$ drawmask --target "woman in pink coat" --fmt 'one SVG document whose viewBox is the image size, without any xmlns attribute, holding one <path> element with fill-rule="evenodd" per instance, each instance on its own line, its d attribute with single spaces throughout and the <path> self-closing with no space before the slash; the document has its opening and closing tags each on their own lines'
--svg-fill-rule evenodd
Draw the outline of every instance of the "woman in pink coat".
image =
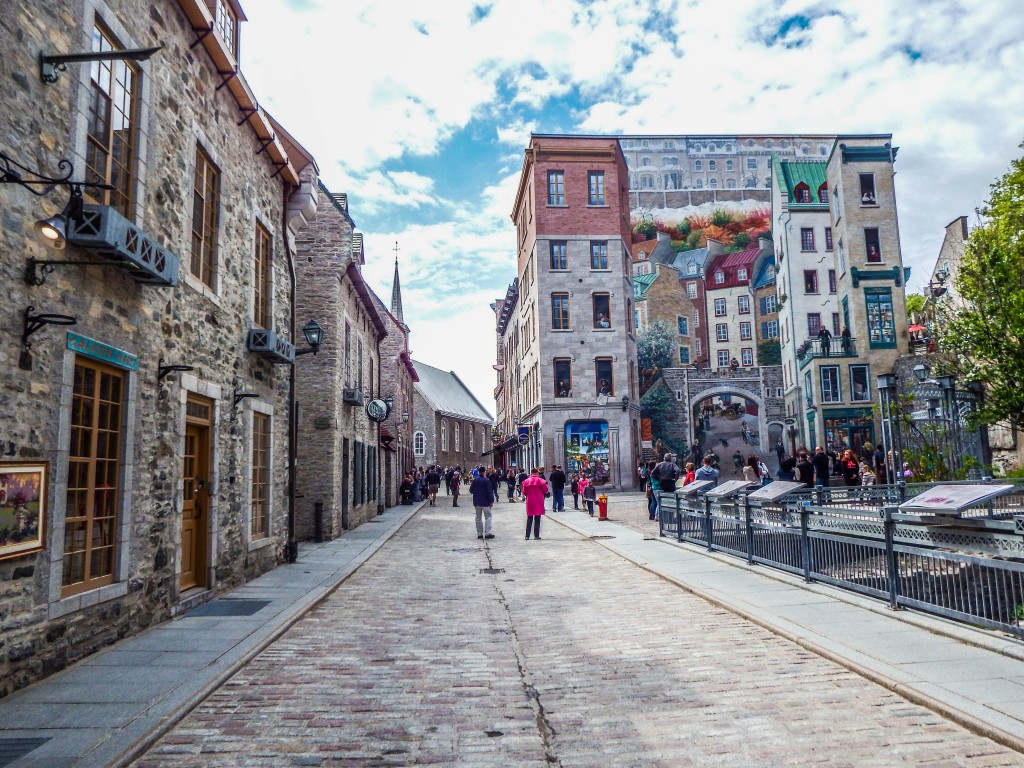
<svg viewBox="0 0 1024 768">
<path fill-rule="evenodd" d="M 547 482 L 539 476 L 538 468 L 532 468 L 531 476 L 522 482 L 522 492 L 525 498 L 525 502 L 527 518 L 526 533 L 526 540 L 531 539 L 531 528 L 535 539 L 541 540 L 540 531 L 541 516 L 545 515 L 544 500 L 549 491 Z"/>
</svg>

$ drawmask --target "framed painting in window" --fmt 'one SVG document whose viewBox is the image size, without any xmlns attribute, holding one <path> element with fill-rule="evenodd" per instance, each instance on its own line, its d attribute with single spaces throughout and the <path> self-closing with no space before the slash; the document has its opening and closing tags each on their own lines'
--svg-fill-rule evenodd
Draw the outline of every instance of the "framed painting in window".
<svg viewBox="0 0 1024 768">
<path fill-rule="evenodd" d="M 0 559 L 18 557 L 44 549 L 46 514 L 45 504 L 47 491 L 48 463 L 42 462 L 13 461 L 0 463 Z"/>
</svg>

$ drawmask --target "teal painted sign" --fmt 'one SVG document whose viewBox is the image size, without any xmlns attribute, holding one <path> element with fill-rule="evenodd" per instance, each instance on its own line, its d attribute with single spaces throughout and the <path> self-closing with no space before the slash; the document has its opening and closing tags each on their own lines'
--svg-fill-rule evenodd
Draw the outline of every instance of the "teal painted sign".
<svg viewBox="0 0 1024 768">
<path fill-rule="evenodd" d="M 68 332 L 67 337 L 67 348 L 83 356 L 114 365 L 128 370 L 135 371 L 139 370 L 139 360 L 137 356 L 111 346 L 74 333 Z"/>
</svg>

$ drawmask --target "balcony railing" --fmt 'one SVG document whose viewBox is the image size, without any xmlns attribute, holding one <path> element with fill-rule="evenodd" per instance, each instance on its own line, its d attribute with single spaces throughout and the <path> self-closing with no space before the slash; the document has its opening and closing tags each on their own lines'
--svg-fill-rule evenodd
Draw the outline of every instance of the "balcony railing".
<svg viewBox="0 0 1024 768">
<path fill-rule="evenodd" d="M 835 358 L 857 357 L 856 338 L 852 337 L 845 338 L 841 337 L 833 337 L 827 347 L 823 345 L 821 340 L 815 337 L 805 340 L 796 350 L 801 369 L 806 366 L 814 358 Z"/>
</svg>

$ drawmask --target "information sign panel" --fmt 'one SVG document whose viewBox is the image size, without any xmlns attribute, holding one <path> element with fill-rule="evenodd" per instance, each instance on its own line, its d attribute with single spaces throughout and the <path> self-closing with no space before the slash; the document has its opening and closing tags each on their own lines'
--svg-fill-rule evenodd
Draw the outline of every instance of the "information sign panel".
<svg viewBox="0 0 1024 768">
<path fill-rule="evenodd" d="M 774 481 L 756 490 L 748 495 L 749 499 L 764 501 L 777 501 L 790 493 L 806 486 L 804 483 L 788 481 Z"/>
<path fill-rule="evenodd" d="M 899 509 L 904 512 L 942 514 L 954 514 L 1012 490 L 1016 487 L 1012 485 L 972 484 L 968 485 L 938 485 L 900 504 Z"/>
<path fill-rule="evenodd" d="M 724 498 L 733 496 L 744 490 L 750 489 L 753 485 L 749 482 L 744 480 L 730 480 L 719 485 L 712 489 L 707 491 L 705 495 L 715 498 Z"/>
<path fill-rule="evenodd" d="M 702 491 L 714 486 L 714 481 L 708 480 L 703 480 L 699 481 L 696 481 L 685 486 L 679 487 L 674 490 L 677 495 L 694 495 Z"/>
</svg>

